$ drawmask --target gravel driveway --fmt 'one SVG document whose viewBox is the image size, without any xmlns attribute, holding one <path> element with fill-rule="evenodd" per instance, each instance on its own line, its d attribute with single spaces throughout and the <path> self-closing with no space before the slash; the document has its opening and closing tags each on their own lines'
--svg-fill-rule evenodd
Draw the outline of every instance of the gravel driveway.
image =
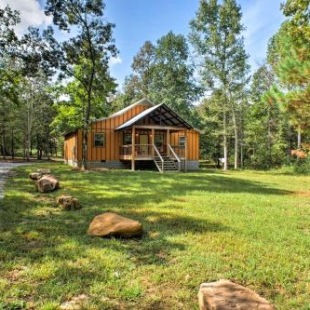
<svg viewBox="0 0 310 310">
<path fill-rule="evenodd" d="M 18 166 L 25 165 L 28 163 L 14 163 L 4 162 L 0 162 L 0 199 L 3 198 L 4 194 L 3 192 L 3 188 L 6 176 L 7 176 L 10 170 Z"/>
</svg>

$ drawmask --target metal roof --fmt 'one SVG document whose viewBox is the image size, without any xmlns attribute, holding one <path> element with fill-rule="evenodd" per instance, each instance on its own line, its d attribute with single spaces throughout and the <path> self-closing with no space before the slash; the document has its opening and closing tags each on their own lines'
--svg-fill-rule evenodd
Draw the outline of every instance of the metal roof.
<svg viewBox="0 0 310 310">
<path fill-rule="evenodd" d="M 191 129 L 194 128 L 166 105 L 164 104 L 160 104 L 155 106 L 154 106 L 142 112 L 126 122 L 120 126 L 115 129 L 117 130 L 124 129 L 131 126 L 135 124 L 142 119 L 147 116 L 156 124 L 164 126 L 167 126 L 183 128 Z"/>
<path fill-rule="evenodd" d="M 153 106 L 153 103 L 149 100 L 146 98 L 144 98 L 126 107 L 121 110 L 116 112 L 111 115 L 107 116 L 109 117 L 103 117 L 95 120 L 92 122 L 97 122 L 101 121 L 115 117 L 119 116 L 125 113 L 134 107 L 138 105 L 146 105 Z"/>
</svg>

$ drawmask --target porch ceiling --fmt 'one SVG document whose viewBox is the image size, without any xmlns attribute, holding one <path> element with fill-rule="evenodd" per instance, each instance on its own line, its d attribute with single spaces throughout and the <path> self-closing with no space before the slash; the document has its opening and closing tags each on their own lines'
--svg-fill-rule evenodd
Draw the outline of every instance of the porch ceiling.
<svg viewBox="0 0 310 310">
<path fill-rule="evenodd" d="M 137 115 L 120 126 L 115 129 L 118 130 L 124 129 L 132 126 L 136 124 L 141 120 L 147 116 L 157 125 L 164 126 L 178 127 L 181 128 L 192 129 L 193 127 L 183 119 L 166 105 L 164 104 L 159 104 L 144 111 Z"/>
</svg>

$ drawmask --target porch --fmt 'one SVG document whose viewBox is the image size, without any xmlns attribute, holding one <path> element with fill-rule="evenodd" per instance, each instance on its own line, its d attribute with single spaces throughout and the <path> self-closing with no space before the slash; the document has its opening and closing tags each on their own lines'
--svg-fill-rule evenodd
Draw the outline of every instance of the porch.
<svg viewBox="0 0 310 310">
<path fill-rule="evenodd" d="M 164 104 L 160 104 L 143 111 L 120 126 L 115 129 L 122 135 L 122 143 L 120 147 L 120 160 L 131 161 L 131 169 L 135 171 L 135 162 L 143 160 L 153 160 L 160 172 L 181 170 L 181 160 L 185 163 L 184 167 L 186 168 L 186 162 L 188 157 L 187 138 L 188 131 L 193 128 L 186 121 Z"/>
<path fill-rule="evenodd" d="M 181 171 L 181 162 L 186 162 L 187 148 L 186 140 L 187 130 L 178 128 L 165 128 L 161 126 L 160 128 L 144 126 L 133 126 L 132 128 L 128 128 L 120 132 L 123 143 L 120 147 L 119 152 L 119 158 L 123 161 L 131 161 L 131 169 L 135 171 L 135 163 L 138 161 L 153 161 L 160 172 L 175 171 Z"/>
</svg>

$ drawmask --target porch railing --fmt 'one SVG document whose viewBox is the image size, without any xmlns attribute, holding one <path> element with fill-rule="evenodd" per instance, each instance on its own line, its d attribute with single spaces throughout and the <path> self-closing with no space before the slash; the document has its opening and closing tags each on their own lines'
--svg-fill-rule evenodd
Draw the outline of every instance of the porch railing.
<svg viewBox="0 0 310 310">
<path fill-rule="evenodd" d="M 153 157 L 153 145 L 151 144 L 136 144 L 134 149 L 135 151 L 135 156 L 136 158 L 143 157 Z M 120 147 L 120 156 L 132 156 L 132 145 L 123 145 L 121 146 Z"/>
<path fill-rule="evenodd" d="M 178 165 L 178 169 L 180 172 L 181 166 L 181 161 L 177 154 L 176 154 L 174 150 L 170 144 L 168 144 L 168 148 L 170 152 L 170 153 L 172 156 L 177 161 Z"/>
<path fill-rule="evenodd" d="M 167 156 L 169 152 L 171 157 L 173 157 L 178 161 L 185 158 L 185 147 L 183 146 L 169 145 L 170 144 L 160 147 L 155 146 L 157 145 L 147 144 L 136 144 L 135 147 L 135 158 L 153 158 L 156 152 L 157 154 L 157 152 L 162 156 Z M 130 144 L 128 145 L 124 145 L 120 146 L 120 156 L 124 158 L 127 157 L 128 159 L 131 158 L 132 154 L 132 145 Z"/>
<path fill-rule="evenodd" d="M 160 159 L 157 161 L 159 162 L 155 164 L 158 166 L 158 167 L 161 173 L 162 172 L 164 171 L 164 161 L 163 157 L 162 157 L 160 152 L 155 145 L 152 145 L 158 159 Z"/>
</svg>

